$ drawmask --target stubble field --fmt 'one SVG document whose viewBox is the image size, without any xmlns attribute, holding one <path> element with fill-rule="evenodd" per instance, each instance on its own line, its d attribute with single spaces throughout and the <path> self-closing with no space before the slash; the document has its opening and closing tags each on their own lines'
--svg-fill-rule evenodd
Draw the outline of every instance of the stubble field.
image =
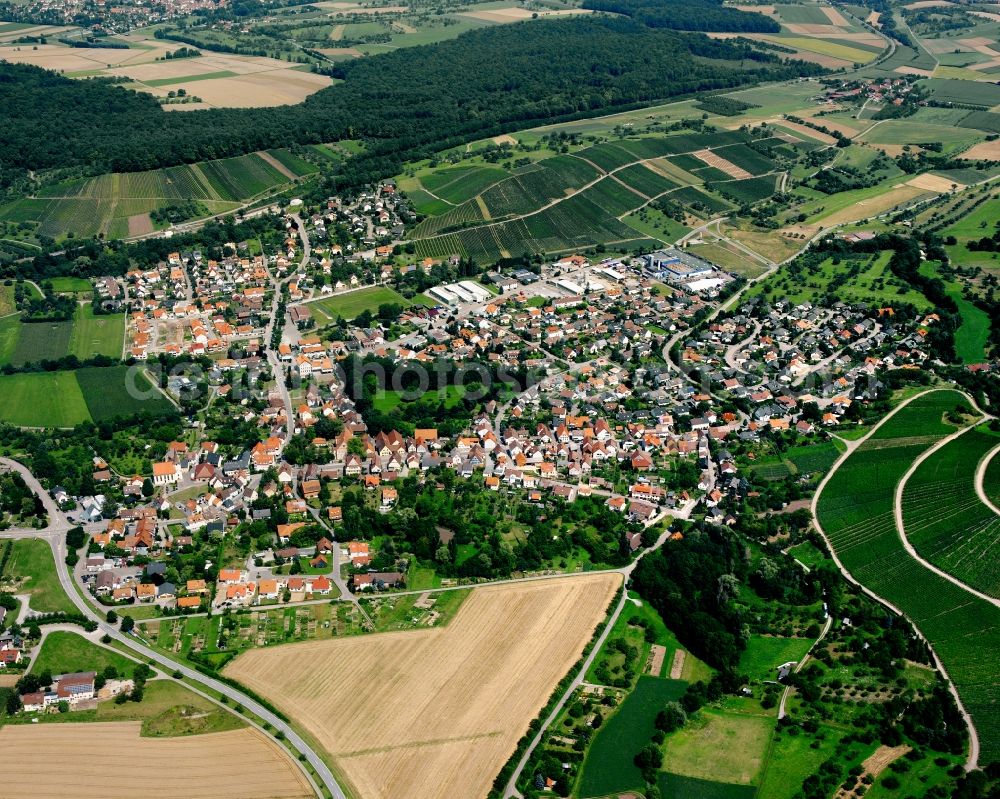
<svg viewBox="0 0 1000 799">
<path fill-rule="evenodd" d="M 69 795 L 81 799 L 129 799 L 136 794 L 135 781 L 123 775 L 108 778 L 116 758 L 126 755 L 130 773 L 153 775 L 158 799 L 295 799 L 313 796 L 309 783 L 282 750 L 262 734 L 250 728 L 210 734 L 170 738 L 140 738 L 141 722 L 118 722 L 86 725 L 73 724 L 11 725 L 0 729 L 0 746 L 5 758 L 3 795 L 9 799 L 61 799 Z M 53 768 L 53 753 L 57 753 L 58 768 Z"/>
<path fill-rule="evenodd" d="M 453 621 L 443 628 L 249 650 L 226 667 L 226 674 L 265 696 L 298 721 L 326 748 L 360 799 L 472 799 L 486 795 L 495 776 L 559 681 L 577 660 L 622 579 L 616 574 L 601 574 L 474 589 Z"/>
</svg>

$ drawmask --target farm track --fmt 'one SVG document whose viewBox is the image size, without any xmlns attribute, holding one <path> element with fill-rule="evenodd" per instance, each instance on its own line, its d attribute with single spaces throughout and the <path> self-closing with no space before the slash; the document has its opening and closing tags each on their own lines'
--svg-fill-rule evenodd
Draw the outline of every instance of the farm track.
<svg viewBox="0 0 1000 799">
<path fill-rule="evenodd" d="M 844 578 L 861 589 L 863 593 L 904 618 L 910 618 L 903 610 L 868 587 L 851 573 L 841 559 L 842 549 L 835 548 L 819 519 L 818 506 L 824 490 L 843 464 L 883 427 L 901 411 L 913 402 L 934 392 L 949 389 L 931 388 L 904 400 L 861 438 L 853 440 L 844 440 L 845 450 L 821 481 L 812 498 L 810 508 L 814 525 L 826 544 L 833 560 Z M 948 682 L 948 687 L 966 724 L 969 734 L 969 750 L 965 765 L 966 771 L 974 770 L 978 765 L 981 747 L 977 728 L 948 672 L 931 642 L 924 638 L 931 653 L 935 666 Z M 902 528 L 900 518 L 896 515 L 897 532 L 904 547 L 908 544 L 901 532 Z M 894 512 L 898 515 L 900 495 L 898 485 L 893 500 Z M 912 467 L 898 484 L 902 485 L 912 471 Z M 983 412 L 970 400 L 974 408 L 984 417 Z M 923 638 L 918 626 L 914 623 L 914 627 Z M 947 437 L 954 438 L 964 430 Z M 939 571 L 931 567 L 932 574 Z"/>
<path fill-rule="evenodd" d="M 985 455 L 979 463 L 975 475 L 974 484 L 975 490 L 980 500 L 997 515 L 1000 516 L 1000 509 L 993 502 L 985 490 L 984 484 L 986 472 L 992 460 L 997 457 L 1000 457 L 1000 444 Z"/>
<path fill-rule="evenodd" d="M 897 485 L 894 497 L 894 514 L 896 529 L 904 548 L 908 554 L 925 568 L 982 600 L 1000 608 L 1000 600 L 976 589 L 922 557 L 913 546 L 907 537 L 903 514 L 903 494 L 907 483 L 919 466 L 948 444 L 975 428 L 976 424 L 994 417 L 984 414 L 979 421 L 942 439 L 936 444 L 923 452 L 911 465 Z M 970 396 L 969 401 L 975 405 Z"/>
</svg>

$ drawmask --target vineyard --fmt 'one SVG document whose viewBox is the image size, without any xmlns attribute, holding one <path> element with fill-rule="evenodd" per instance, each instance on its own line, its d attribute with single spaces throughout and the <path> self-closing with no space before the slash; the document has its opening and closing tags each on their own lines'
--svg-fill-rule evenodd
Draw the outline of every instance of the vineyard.
<svg viewBox="0 0 1000 799">
<path fill-rule="evenodd" d="M 111 238 L 128 236 L 129 218 L 146 214 L 175 202 L 187 200 L 199 201 L 212 213 L 220 213 L 235 209 L 238 204 L 289 183 L 289 177 L 261 155 L 251 154 L 239 157 L 141 172 L 108 174 L 52 184 L 39 189 L 36 199 L 22 199 L 0 209 L 0 219 L 16 222 L 27 222 L 36 224 L 36 234 L 58 240 L 70 234 L 76 237 L 91 237 L 102 233 Z M 273 150 L 265 154 L 289 173 L 300 176 L 314 171 L 315 167 L 287 150 Z"/>
<path fill-rule="evenodd" d="M 961 405 L 970 410 L 963 395 L 951 390 L 937 390 L 919 397 L 897 412 L 837 468 L 818 498 L 817 517 L 838 558 L 855 579 L 905 612 L 930 642 L 946 668 L 978 730 L 982 750 L 980 762 L 988 762 L 1000 756 L 1000 715 L 997 711 L 995 689 L 1000 673 L 995 654 L 1000 646 L 1000 610 L 925 568 L 904 550 L 894 521 L 894 497 L 896 486 L 917 456 L 956 428 L 945 423 L 944 415 Z"/>
<path fill-rule="evenodd" d="M 910 542 L 923 557 L 971 586 L 992 596 L 1000 596 L 1000 565 L 988 554 L 995 551 L 1000 539 L 1000 518 L 978 498 L 974 485 L 975 472 L 982 458 L 1000 442 L 1000 438 L 982 427 L 968 431 L 949 443 L 921 464 L 907 482 L 903 495 L 903 515 L 905 531 Z"/>
<path fill-rule="evenodd" d="M 746 144 L 751 136 L 744 131 L 717 131 L 619 140 L 592 145 L 576 152 L 546 158 L 509 173 L 494 167 L 469 165 L 444 167 L 419 178 L 400 179 L 416 207 L 429 214 L 412 232 L 418 255 L 435 259 L 459 254 L 485 264 L 530 254 L 549 255 L 601 245 L 610 245 L 619 252 L 657 244 L 619 220 L 655 199 L 667 195 L 700 216 L 710 216 L 733 208 L 726 195 L 736 204 L 751 203 L 770 197 L 776 189 L 775 163 Z M 735 181 L 730 174 L 688 153 L 709 150 L 726 154 L 717 162 L 737 174 L 758 176 Z M 716 180 L 702 189 L 696 185 Z"/>
</svg>

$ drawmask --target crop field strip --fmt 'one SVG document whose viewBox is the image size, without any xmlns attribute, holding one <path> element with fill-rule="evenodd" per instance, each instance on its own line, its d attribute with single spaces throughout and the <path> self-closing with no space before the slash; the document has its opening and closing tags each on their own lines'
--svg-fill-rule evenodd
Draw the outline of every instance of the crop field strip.
<svg viewBox="0 0 1000 799">
<path fill-rule="evenodd" d="M 995 688 L 999 676 L 995 653 L 1000 650 L 1000 610 L 925 568 L 905 551 L 895 526 L 894 497 L 896 486 L 917 456 L 954 430 L 942 422 L 943 414 L 967 403 L 962 394 L 952 390 L 937 390 L 918 398 L 891 417 L 836 469 L 817 500 L 817 515 L 829 541 L 845 568 L 862 584 L 906 613 L 929 641 L 943 663 L 977 729 L 981 747 L 980 762 L 988 762 L 1000 756 L 1000 703 Z"/>
<path fill-rule="evenodd" d="M 126 799 L 135 795 L 135 786 L 127 779 L 108 779 L 108 753 L 127 753 L 131 768 L 143 773 L 156 775 L 156 795 L 162 799 L 300 799 L 314 796 L 308 781 L 277 744 L 259 731 L 249 728 L 199 735 L 175 737 L 140 737 L 141 722 L 113 722 L 82 725 L 71 723 L 28 725 L 10 725 L 0 728 L 0 743 L 6 759 L 3 795 L 10 799 L 55 799 L 71 795 L 83 799 Z M 53 769 L 52 754 L 57 751 L 59 767 Z"/>
<path fill-rule="evenodd" d="M 978 498 L 974 485 L 975 473 L 982 458 L 1000 442 L 1000 438 L 978 429 L 972 429 L 955 439 L 922 463 L 906 483 L 903 496 L 903 518 L 907 538 L 921 556 L 976 589 L 995 597 L 1000 597 L 1000 566 L 995 558 L 990 556 L 1000 544 L 1000 518 Z"/>
</svg>

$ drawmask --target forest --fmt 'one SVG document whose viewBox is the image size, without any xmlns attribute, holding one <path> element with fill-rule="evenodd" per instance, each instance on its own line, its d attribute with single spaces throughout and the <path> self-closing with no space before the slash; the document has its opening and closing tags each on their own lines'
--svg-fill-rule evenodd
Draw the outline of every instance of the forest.
<svg viewBox="0 0 1000 799">
<path fill-rule="evenodd" d="M 723 6 L 721 0 L 585 0 L 582 7 L 600 11 L 604 11 L 624 15 L 652 28 L 669 28 L 674 30 L 761 33 L 776 33 L 780 31 L 780 23 L 765 15 Z"/>
<path fill-rule="evenodd" d="M 253 109 L 216 109 L 168 114 L 151 98 L 97 79 L 74 80 L 30 66 L 0 63 L 0 185 L 11 185 L 28 170 L 83 166 L 96 172 L 140 170 L 227 156 L 294 143 L 313 143 L 358 138 L 367 140 L 369 154 L 353 161 L 354 176 L 368 180 L 397 170 L 401 159 L 542 121 L 584 117 L 669 97 L 821 72 L 816 65 L 784 60 L 741 43 L 713 40 L 698 34 L 656 29 L 627 18 L 597 16 L 502 25 L 470 32 L 451 41 L 401 50 L 337 65 L 335 76 L 344 82 L 319 91 L 297 106 Z"/>
</svg>

